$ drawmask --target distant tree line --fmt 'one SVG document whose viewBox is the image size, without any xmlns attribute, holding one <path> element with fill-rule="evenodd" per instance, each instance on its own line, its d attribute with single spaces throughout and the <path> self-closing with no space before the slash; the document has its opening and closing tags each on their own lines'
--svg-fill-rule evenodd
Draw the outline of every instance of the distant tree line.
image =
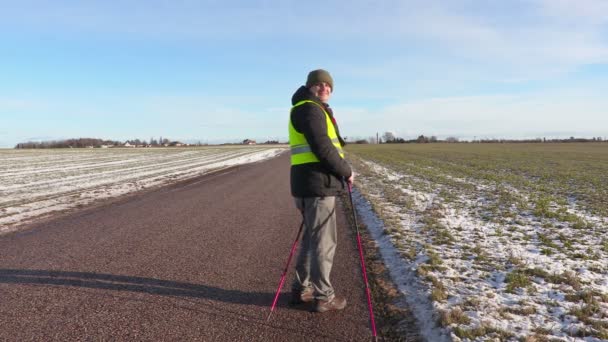
<svg viewBox="0 0 608 342">
<path fill-rule="evenodd" d="M 414 139 L 404 139 L 396 136 L 391 132 L 385 132 L 382 136 L 370 137 L 367 139 L 358 139 L 353 143 L 360 144 L 380 144 L 421 143 L 556 143 L 589 142 L 608 142 L 608 140 L 601 137 L 585 138 L 580 138 L 572 137 L 564 139 L 549 139 L 545 138 L 525 139 L 473 139 L 472 141 L 466 140 L 461 140 L 457 137 L 450 136 L 442 140 L 439 139 L 435 136 L 430 136 L 421 135 Z"/>
<path fill-rule="evenodd" d="M 410 143 L 424 143 L 447 142 L 459 142 L 458 138 L 453 137 L 449 137 L 444 140 L 439 140 L 436 136 L 432 136 L 428 137 L 423 135 L 418 136 L 416 139 L 411 139 L 407 140 L 396 136 L 391 132 L 385 132 L 382 136 L 370 137 L 367 139 L 361 139 L 355 140 L 354 144 L 381 144 L 385 143 L 389 144 Z"/>
<path fill-rule="evenodd" d="M 132 146 L 139 147 L 151 147 L 174 146 L 183 146 L 184 144 L 178 141 L 172 141 L 162 137 L 158 140 L 151 138 L 148 143 L 146 140 L 134 139 L 127 140 L 123 142 L 119 141 L 99 139 L 97 138 L 82 138 L 36 142 L 28 142 L 20 143 L 15 146 L 16 149 L 33 149 L 56 148 L 89 148 L 112 147 Z M 200 142 L 194 145 L 202 145 Z"/>
<path fill-rule="evenodd" d="M 81 148 L 92 147 L 111 146 L 119 146 L 123 144 L 118 141 L 106 140 L 91 138 L 79 138 L 77 139 L 58 140 L 39 142 L 30 142 L 20 143 L 15 146 L 16 149 L 33 149 L 56 148 Z"/>
<path fill-rule="evenodd" d="M 193 146 L 203 146 L 209 144 L 199 141 L 193 144 L 186 144 L 179 141 L 173 141 L 169 139 L 160 137 L 159 139 L 151 138 L 149 141 L 137 139 L 132 139 L 122 142 L 120 141 L 106 140 L 94 138 L 83 138 L 37 142 L 26 142 L 15 145 L 15 149 L 34 149 L 57 148 L 90 148 L 113 147 L 170 147 Z M 246 139 L 239 143 L 233 143 L 228 145 L 252 144 L 256 144 L 255 140 Z M 262 144 L 280 144 L 279 140 L 267 140 Z"/>
<path fill-rule="evenodd" d="M 579 143 L 598 142 L 608 142 L 608 140 L 601 138 L 603 137 L 583 138 L 579 138 L 572 137 L 565 139 L 548 139 L 544 138 L 526 139 L 517 140 L 505 139 L 479 139 L 472 142 L 485 143 L 571 143 L 575 142 Z"/>
</svg>

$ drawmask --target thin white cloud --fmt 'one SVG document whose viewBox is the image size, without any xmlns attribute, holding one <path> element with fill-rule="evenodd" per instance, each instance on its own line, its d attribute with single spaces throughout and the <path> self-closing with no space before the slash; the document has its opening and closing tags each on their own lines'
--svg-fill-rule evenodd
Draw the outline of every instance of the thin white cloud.
<svg viewBox="0 0 608 342">
<path fill-rule="evenodd" d="M 15 98 L 0 97 L 0 114 L 5 113 L 7 114 L 13 111 L 30 110 L 35 110 L 41 108 L 41 104 L 37 101 L 27 100 L 23 99 Z"/>
<path fill-rule="evenodd" d="M 608 102 L 602 94 L 588 94 L 575 89 L 544 93 L 515 95 L 449 97 L 414 101 L 371 111 L 349 108 L 338 108 L 338 112 L 349 113 L 342 116 L 340 121 L 344 132 L 348 132 L 352 135 L 362 135 L 374 132 L 396 131 L 400 135 L 410 137 L 421 134 L 432 135 L 457 135 L 507 137 L 514 137 L 523 132 L 532 134 L 552 131 L 557 132 L 593 132 L 603 135 L 608 135 L 608 118 L 605 114 Z"/>
<path fill-rule="evenodd" d="M 541 8 L 543 14 L 548 17 L 552 17 L 558 20 L 568 19 L 572 24 L 581 25 L 599 25 L 608 23 L 608 2 L 604 0 L 537 0 Z"/>
<path fill-rule="evenodd" d="M 402 32 L 409 34 L 409 39 L 416 38 L 436 48 L 438 52 L 444 54 L 448 63 L 450 55 L 468 59 L 481 64 L 494 65 L 509 79 L 516 78 L 528 79 L 541 78 L 571 71 L 582 65 L 596 63 L 608 63 L 608 42 L 605 38 L 608 31 L 601 20 L 593 20 L 606 15 L 591 14 L 596 11 L 605 13 L 605 3 L 590 1 L 580 4 L 588 10 L 578 12 L 576 19 L 580 23 L 572 26 L 573 16 L 561 16 L 556 14 L 556 8 L 547 6 L 552 1 L 545 1 L 541 11 L 529 2 L 528 6 L 511 9 L 512 21 L 492 20 L 501 13 L 473 12 L 438 6 L 428 6 L 404 20 Z M 528 19 L 517 19 L 521 15 L 527 15 Z M 554 13 L 550 17 L 546 12 Z"/>
</svg>

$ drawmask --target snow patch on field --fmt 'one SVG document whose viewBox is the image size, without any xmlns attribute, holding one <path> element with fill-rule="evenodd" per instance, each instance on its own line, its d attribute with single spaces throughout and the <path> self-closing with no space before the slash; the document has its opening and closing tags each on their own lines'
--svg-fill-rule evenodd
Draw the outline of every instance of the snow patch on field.
<svg viewBox="0 0 608 342">
<path fill-rule="evenodd" d="M 100 199 L 112 198 L 140 190 L 169 184 L 233 166 L 256 162 L 274 157 L 286 150 L 286 147 L 216 147 L 189 149 L 104 149 L 67 151 L 63 150 L 30 151 L 6 150 L 0 152 L 0 234 L 14 230 L 18 226 L 35 219 L 68 209 L 85 206 Z"/>
</svg>

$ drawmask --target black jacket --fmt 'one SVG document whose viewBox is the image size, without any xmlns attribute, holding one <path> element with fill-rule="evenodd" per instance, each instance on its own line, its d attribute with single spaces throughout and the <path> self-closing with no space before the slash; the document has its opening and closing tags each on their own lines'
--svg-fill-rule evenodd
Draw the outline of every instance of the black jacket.
<svg viewBox="0 0 608 342">
<path fill-rule="evenodd" d="M 307 103 L 295 108 L 291 113 L 290 119 L 296 131 L 305 135 L 313 153 L 319 158 L 320 163 L 309 163 L 291 166 L 291 194 L 296 197 L 321 197 L 338 195 L 344 188 L 342 181 L 343 177 L 348 178 L 352 172 L 350 165 L 340 156 L 338 151 L 332 143 L 327 134 L 327 125 L 324 112 L 318 105 Z M 292 105 L 303 100 L 311 100 L 327 108 L 321 101 L 306 88 L 302 85 L 294 94 L 292 98 Z M 333 115 L 330 109 L 328 115 Z"/>
</svg>

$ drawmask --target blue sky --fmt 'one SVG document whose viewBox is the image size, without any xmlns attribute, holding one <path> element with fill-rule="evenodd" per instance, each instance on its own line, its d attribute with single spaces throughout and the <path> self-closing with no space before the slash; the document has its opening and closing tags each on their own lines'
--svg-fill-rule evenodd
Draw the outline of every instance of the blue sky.
<svg viewBox="0 0 608 342">
<path fill-rule="evenodd" d="M 12 147 L 20 141 L 89 137 L 119 140 L 156 137 L 208 142 L 235 141 L 247 138 L 286 140 L 291 94 L 304 83 L 308 72 L 319 67 L 331 71 L 336 87 L 330 103 L 334 109 L 343 135 L 353 138 L 370 136 L 388 131 L 407 139 L 421 134 L 438 136 L 516 138 L 531 137 L 608 136 L 608 22 L 608 1 L 598 0 L 361 1 L 21 1 L 0 1 L 0 147 Z"/>
</svg>

